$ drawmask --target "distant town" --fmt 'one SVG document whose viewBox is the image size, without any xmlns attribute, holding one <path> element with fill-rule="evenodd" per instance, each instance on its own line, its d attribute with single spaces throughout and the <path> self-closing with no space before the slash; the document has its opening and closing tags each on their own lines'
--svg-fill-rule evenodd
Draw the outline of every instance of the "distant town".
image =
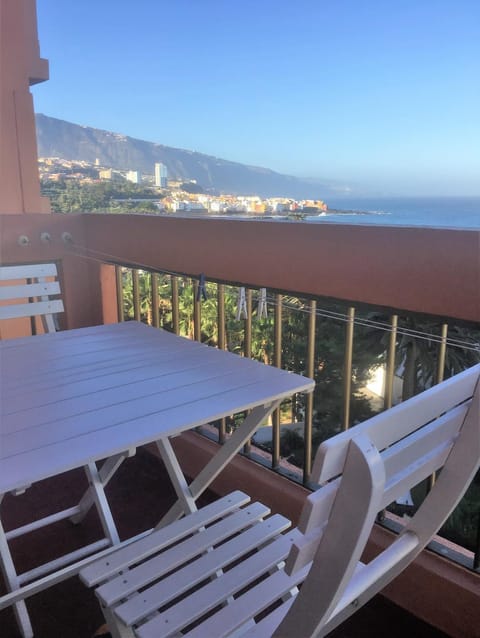
<svg viewBox="0 0 480 638">
<path fill-rule="evenodd" d="M 136 170 L 119 170 L 106 166 L 101 166 L 99 160 L 92 163 L 86 161 L 70 160 L 54 157 L 39 157 L 40 178 L 45 188 L 45 193 L 49 195 L 48 186 L 62 185 L 63 187 L 74 184 L 87 187 L 102 184 L 133 186 L 128 199 L 124 196 L 125 188 L 122 188 L 121 202 L 148 202 L 151 212 L 172 213 L 183 212 L 199 214 L 230 214 L 277 215 L 297 217 L 326 213 L 328 204 L 321 200 L 295 200 L 290 198 L 276 197 L 263 198 L 255 195 L 239 195 L 206 192 L 195 180 L 184 180 L 172 179 L 168 174 L 167 167 L 160 162 L 152 166 L 152 174 L 146 174 Z"/>
</svg>

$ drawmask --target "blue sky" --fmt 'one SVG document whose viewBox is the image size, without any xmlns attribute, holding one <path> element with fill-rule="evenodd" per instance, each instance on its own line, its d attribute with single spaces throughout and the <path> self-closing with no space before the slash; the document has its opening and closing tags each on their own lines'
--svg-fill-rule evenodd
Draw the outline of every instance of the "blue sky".
<svg viewBox="0 0 480 638">
<path fill-rule="evenodd" d="M 50 81 L 33 88 L 36 111 L 66 120 L 240 162 L 268 167 L 287 174 L 337 180 L 362 191 L 381 194 L 436 195 L 480 195 L 480 0 L 466 0 L 196 0 L 83 0 L 79 2 L 37 0 L 41 54 L 50 60 Z"/>
</svg>

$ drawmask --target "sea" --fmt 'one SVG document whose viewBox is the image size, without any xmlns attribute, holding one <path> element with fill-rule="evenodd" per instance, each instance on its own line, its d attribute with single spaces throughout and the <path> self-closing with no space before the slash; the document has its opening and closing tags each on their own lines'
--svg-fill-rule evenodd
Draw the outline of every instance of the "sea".
<svg viewBox="0 0 480 638">
<path fill-rule="evenodd" d="M 334 223 L 407 226 L 467 229 L 473 229 L 480 230 L 480 197 L 431 197 L 357 198 L 351 197 L 327 198 L 328 212 L 319 216 L 308 216 L 305 220 L 315 223 Z"/>
</svg>

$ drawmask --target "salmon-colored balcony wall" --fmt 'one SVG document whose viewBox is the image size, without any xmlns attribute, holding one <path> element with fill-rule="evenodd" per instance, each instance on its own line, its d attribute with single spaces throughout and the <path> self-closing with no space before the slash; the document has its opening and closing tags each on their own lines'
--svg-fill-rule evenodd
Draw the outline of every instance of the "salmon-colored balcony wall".
<svg viewBox="0 0 480 638">
<path fill-rule="evenodd" d="M 203 219 L 186 219 L 128 215 L 52 215 L 47 216 L 29 215 L 0 216 L 0 263 L 31 263 L 37 261 L 62 260 L 67 307 L 66 320 L 69 328 L 116 320 L 116 302 L 112 267 L 101 267 L 100 262 L 111 261 L 194 275 L 204 274 L 210 278 L 307 294 L 326 296 L 414 312 L 422 312 L 480 322 L 480 233 L 476 231 L 379 227 Z M 50 232 L 52 240 L 46 244 L 41 242 L 40 233 Z M 26 246 L 19 246 L 18 237 L 27 235 L 31 242 Z M 65 244 L 62 240 L 63 232 L 70 232 L 72 243 Z"/>
<path fill-rule="evenodd" d="M 203 273 L 209 278 L 330 297 L 400 309 L 480 322 L 480 231 L 465 230 L 362 226 L 290 222 L 171 218 L 127 215 L 91 215 L 86 218 L 86 237 L 89 248 L 124 262 L 193 275 Z"/>
</svg>

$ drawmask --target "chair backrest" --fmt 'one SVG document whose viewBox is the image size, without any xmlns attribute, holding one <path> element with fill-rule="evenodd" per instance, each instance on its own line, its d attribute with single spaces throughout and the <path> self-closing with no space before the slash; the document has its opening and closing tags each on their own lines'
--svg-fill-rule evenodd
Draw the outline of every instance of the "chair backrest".
<svg viewBox="0 0 480 638">
<path fill-rule="evenodd" d="M 55 264 L 47 264 L 8 266 L 0 266 L 0 282 L 8 282 L 0 287 L 0 302 L 9 302 L 0 304 L 0 319 L 12 319 L 16 318 L 40 316 L 42 320 L 45 332 L 55 332 L 56 328 L 53 314 L 64 311 L 63 301 L 59 299 L 53 299 L 49 297 L 59 295 L 61 291 L 59 282 L 52 279 L 57 277 L 57 268 Z"/>
<path fill-rule="evenodd" d="M 298 635 L 313 636 L 326 634 L 379 591 L 404 569 L 428 543 L 460 500 L 480 466 L 480 393 L 479 386 L 480 364 L 387 411 L 324 442 L 318 450 L 313 467 L 313 480 L 322 486 L 309 496 L 303 510 L 298 528 L 300 533 L 287 559 L 286 571 L 291 574 L 311 563 L 309 574 L 293 604 L 274 636 Z M 360 563 L 360 559 L 379 512 L 434 473 L 439 472 L 434 485 L 398 537 L 379 555 L 367 564 Z"/>
</svg>

